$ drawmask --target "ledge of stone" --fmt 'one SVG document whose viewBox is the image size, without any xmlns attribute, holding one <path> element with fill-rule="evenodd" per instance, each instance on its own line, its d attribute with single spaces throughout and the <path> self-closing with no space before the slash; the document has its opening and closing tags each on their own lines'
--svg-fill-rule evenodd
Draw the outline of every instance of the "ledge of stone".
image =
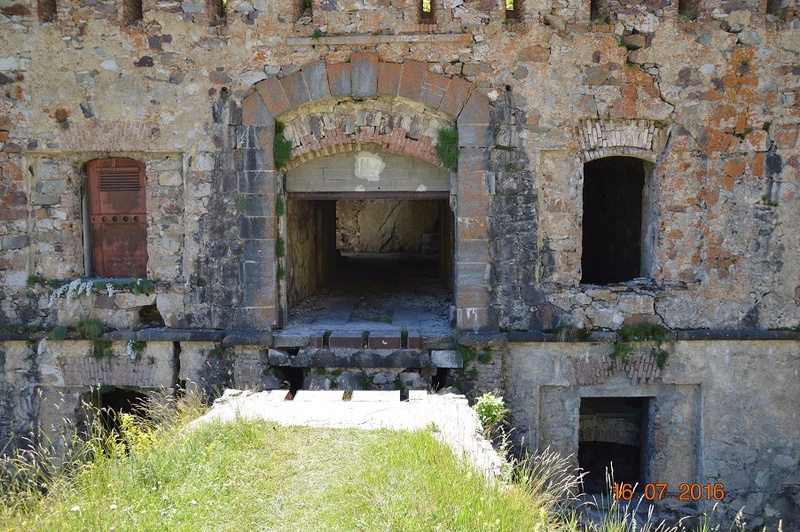
<svg viewBox="0 0 800 532">
<path fill-rule="evenodd" d="M 502 347 L 507 345 L 509 341 L 506 333 L 463 333 L 457 336 L 458 343 L 465 346 L 476 347 Z"/>
<path fill-rule="evenodd" d="M 429 356 L 421 351 L 409 349 L 393 350 L 362 350 L 341 348 L 337 349 L 321 348 L 323 349 L 305 348 L 296 356 L 289 361 L 293 367 L 347 367 L 370 368 L 418 368 L 433 367 Z"/>
<path fill-rule="evenodd" d="M 380 44 L 404 42 L 416 42 L 457 43 L 462 42 L 467 43 L 471 43 L 473 39 L 471 34 L 439 34 L 421 33 L 419 34 L 383 35 L 353 35 L 323 36 L 318 38 L 308 37 L 291 37 L 286 39 L 287 45 L 304 45 L 308 46 L 317 45 L 351 45 Z"/>
<path fill-rule="evenodd" d="M 145 329 L 138 331 L 136 336 L 139 341 L 198 341 L 211 342 L 224 340 L 225 331 L 204 329 L 178 329 L 156 328 L 154 329 Z"/>
<path fill-rule="evenodd" d="M 751 341 L 793 341 L 800 340 L 800 332 L 791 330 L 737 329 L 697 329 L 693 330 L 686 330 L 668 331 L 666 341 L 703 341 L 726 340 Z M 546 333 L 539 331 L 531 331 L 529 332 L 510 332 L 505 334 L 509 343 L 530 343 L 565 342 L 578 343 L 582 342 L 597 343 L 613 342 L 619 339 L 615 331 L 593 331 L 587 338 L 558 339 L 556 333 Z"/>
<path fill-rule="evenodd" d="M 711 340 L 738 340 L 753 341 L 800 340 L 800 332 L 791 330 L 737 329 L 707 329 L 703 330 L 683 330 L 675 331 L 678 340 L 698 341 Z"/>
<path fill-rule="evenodd" d="M 226 331 L 225 336 L 222 342 L 223 346 L 234 346 L 238 345 L 257 346 L 270 346 L 273 342 L 273 336 L 271 331 Z"/>
</svg>

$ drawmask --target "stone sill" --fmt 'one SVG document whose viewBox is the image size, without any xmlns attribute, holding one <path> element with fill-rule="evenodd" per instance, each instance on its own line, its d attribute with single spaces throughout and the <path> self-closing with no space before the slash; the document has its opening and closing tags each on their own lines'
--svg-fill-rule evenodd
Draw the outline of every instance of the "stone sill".
<svg viewBox="0 0 800 532">
<path fill-rule="evenodd" d="M 696 329 L 692 330 L 684 330 L 670 331 L 665 341 L 800 341 L 800 332 L 788 330 L 740 329 Z M 509 343 L 554 343 L 558 342 L 565 343 L 611 343 L 618 339 L 616 333 L 612 331 L 594 331 L 585 339 L 574 339 L 558 340 L 556 333 L 545 333 L 538 331 L 531 332 L 510 332 L 505 334 Z"/>
<path fill-rule="evenodd" d="M 298 46 L 299 45 L 311 46 L 316 45 L 357 45 L 378 44 L 395 43 L 399 42 L 420 43 L 432 42 L 437 43 L 472 43 L 472 35 L 468 33 L 454 34 L 442 34 L 420 33 L 418 34 L 384 35 L 352 35 L 326 36 L 317 38 L 309 37 L 290 37 L 286 39 L 286 44 Z"/>
<path fill-rule="evenodd" d="M 289 347 L 304 347 L 309 345 L 309 337 L 284 336 L 279 330 L 274 332 L 265 330 L 241 331 L 205 329 L 183 329 L 151 328 L 137 331 L 127 330 L 112 331 L 104 334 L 100 340 L 109 341 L 200 342 L 220 342 L 225 346 L 235 346 L 240 345 L 284 348 Z M 587 338 L 558 340 L 556 334 L 539 331 L 520 331 L 515 332 L 481 333 L 460 333 L 457 338 L 458 344 L 474 347 L 501 347 L 513 343 L 610 343 L 618 340 L 614 331 L 593 331 Z M 695 329 L 670 331 L 665 341 L 800 341 L 800 331 L 791 330 L 744 329 Z M 47 332 L 39 331 L 24 334 L 6 333 L 0 334 L 0 341 L 39 341 L 47 337 Z M 453 344 L 453 336 L 423 337 L 424 349 L 451 349 Z M 86 341 L 72 332 L 64 341 Z"/>
</svg>

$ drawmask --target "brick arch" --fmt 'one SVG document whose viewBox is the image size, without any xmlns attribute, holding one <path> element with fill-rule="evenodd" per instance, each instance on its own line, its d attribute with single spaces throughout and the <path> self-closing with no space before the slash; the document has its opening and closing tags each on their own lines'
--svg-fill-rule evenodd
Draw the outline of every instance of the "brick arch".
<svg viewBox="0 0 800 532">
<path fill-rule="evenodd" d="M 581 149 L 580 155 L 582 162 L 587 162 L 597 159 L 614 156 L 627 156 L 639 158 L 652 162 L 657 162 L 659 156 L 665 148 L 668 135 L 668 128 L 665 124 L 650 120 L 640 119 L 593 119 L 591 120 L 582 120 L 577 127 L 577 135 Z"/>
<path fill-rule="evenodd" d="M 460 77 L 448 77 L 428 71 L 428 64 L 410 60 L 399 63 L 381 62 L 375 52 L 352 53 L 349 63 L 326 64 L 323 60 L 308 64 L 291 74 L 283 77 L 271 76 L 257 83 L 252 91 L 242 102 L 242 123 L 237 132 L 237 146 L 241 149 L 242 169 L 238 176 L 239 192 L 264 207 L 257 217 L 241 213 L 239 225 L 245 247 L 271 249 L 277 238 L 277 221 L 274 208 L 280 171 L 275 169 L 272 151 L 275 132 L 275 120 L 310 103 L 332 99 L 366 100 L 379 98 L 406 99 L 449 117 L 457 125 L 459 136 L 459 164 L 451 194 L 455 196 L 456 237 L 455 284 L 456 325 L 465 330 L 495 330 L 497 322 L 490 305 L 489 288 L 492 278 L 489 256 L 490 197 L 488 148 L 494 147 L 494 133 L 491 125 L 489 100 L 485 94 Z M 245 318 L 239 322 L 247 328 L 265 328 L 281 324 L 278 303 L 277 261 L 259 256 L 245 257 L 242 270 L 245 293 L 253 294 L 239 311 Z M 397 149 L 404 152 L 433 144 L 433 139 L 419 139 L 416 145 L 407 142 Z M 307 151 L 297 149 L 293 155 L 298 159 L 316 154 L 319 148 L 309 147 Z M 329 145 L 334 150 L 351 145 L 349 140 Z M 369 131 L 363 134 L 375 140 L 375 133 Z"/>
<path fill-rule="evenodd" d="M 448 114 L 432 112 L 427 108 L 423 111 L 415 110 L 404 98 L 396 97 L 392 100 L 384 98 L 372 100 L 346 100 L 342 102 L 327 102 L 320 105 L 308 104 L 281 116 L 286 129 L 283 135 L 293 143 L 292 159 L 282 170 L 287 171 L 315 158 L 361 150 L 362 145 L 377 145 L 385 152 L 415 157 L 437 166 L 443 166 L 436 153 L 435 132 L 442 128 L 452 128 L 455 122 Z"/>
</svg>

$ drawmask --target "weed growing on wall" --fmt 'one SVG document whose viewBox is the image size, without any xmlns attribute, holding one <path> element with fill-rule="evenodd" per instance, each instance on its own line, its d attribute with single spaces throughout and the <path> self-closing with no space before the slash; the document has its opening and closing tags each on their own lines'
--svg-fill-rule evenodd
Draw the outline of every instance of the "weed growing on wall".
<svg viewBox="0 0 800 532">
<path fill-rule="evenodd" d="M 71 301 L 83 295 L 88 296 L 98 290 L 97 285 L 101 284 L 107 296 L 111 297 L 116 293 L 127 291 L 135 295 L 144 294 L 150 294 L 156 291 L 156 281 L 138 278 L 133 279 L 102 281 L 95 279 L 83 279 L 65 280 L 47 279 L 37 276 L 29 276 L 28 281 L 28 286 L 41 285 L 55 288 L 48 301 L 48 308 L 52 307 L 56 300 L 64 296 L 67 301 Z"/>
<path fill-rule="evenodd" d="M 478 398 L 473 407 L 485 429 L 489 431 L 498 424 L 503 422 L 508 411 L 505 405 L 503 397 L 497 392 L 486 392 Z"/>
<path fill-rule="evenodd" d="M 144 350 L 146 346 L 146 342 L 142 341 L 135 341 L 132 339 L 127 342 L 126 348 L 126 353 L 132 361 L 136 361 L 140 357 Z"/>
<path fill-rule="evenodd" d="M 636 325 L 626 325 L 617 330 L 618 340 L 614 342 L 614 348 L 610 356 L 612 360 L 612 367 L 618 359 L 624 364 L 628 363 L 630 354 L 634 352 L 634 346 L 629 343 L 633 342 L 653 342 L 656 344 L 651 349 L 650 354 L 655 358 L 657 367 L 661 370 L 665 369 L 669 356 L 669 352 L 662 348 L 662 344 L 668 337 L 669 330 L 664 326 L 657 324 L 638 324 Z"/>
<path fill-rule="evenodd" d="M 292 145 L 291 141 L 287 140 L 284 135 L 285 129 L 285 125 L 279 121 L 275 121 L 275 132 L 273 144 L 273 152 L 275 169 L 280 170 L 290 162 L 291 158 Z"/>
<path fill-rule="evenodd" d="M 438 130 L 438 142 L 436 147 L 437 155 L 447 169 L 453 172 L 457 172 L 458 166 L 459 149 L 458 146 L 458 131 L 456 127 Z"/>
</svg>

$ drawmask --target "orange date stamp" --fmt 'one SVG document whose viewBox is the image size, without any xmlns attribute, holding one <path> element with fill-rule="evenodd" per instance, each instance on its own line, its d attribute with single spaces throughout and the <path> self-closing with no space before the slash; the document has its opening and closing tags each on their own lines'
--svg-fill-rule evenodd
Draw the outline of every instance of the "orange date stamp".
<svg viewBox="0 0 800 532">
<path fill-rule="evenodd" d="M 646 483 L 641 486 L 637 484 L 627 483 L 615 483 L 613 486 L 613 495 L 615 500 L 624 500 L 628 501 L 638 494 L 640 487 L 644 499 L 650 501 L 658 501 L 663 499 L 669 492 L 668 483 Z M 681 483 L 678 488 L 678 494 L 677 499 L 681 501 L 692 501 L 709 500 L 722 501 L 726 495 L 723 483 L 706 484 L 694 483 Z"/>
</svg>

